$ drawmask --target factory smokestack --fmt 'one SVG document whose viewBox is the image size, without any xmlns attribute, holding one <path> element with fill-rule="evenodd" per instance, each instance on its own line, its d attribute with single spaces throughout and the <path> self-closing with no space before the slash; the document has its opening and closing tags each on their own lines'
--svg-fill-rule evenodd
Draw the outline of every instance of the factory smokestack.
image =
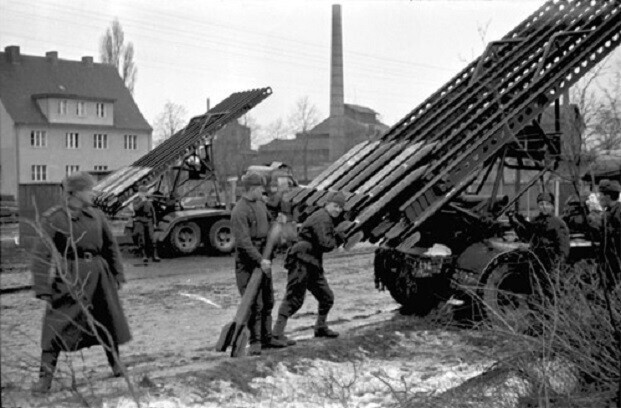
<svg viewBox="0 0 621 408">
<path fill-rule="evenodd" d="M 336 4 L 332 6 L 332 33 L 331 56 L 330 104 L 330 160 L 334 161 L 344 154 L 346 149 L 346 144 L 344 126 L 344 117 L 345 113 L 344 98 L 343 50 L 342 37 L 341 6 Z"/>
</svg>

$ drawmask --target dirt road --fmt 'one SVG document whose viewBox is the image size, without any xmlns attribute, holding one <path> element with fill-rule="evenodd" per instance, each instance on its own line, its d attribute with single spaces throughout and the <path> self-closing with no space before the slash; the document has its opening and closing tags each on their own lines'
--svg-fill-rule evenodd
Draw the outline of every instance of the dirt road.
<svg viewBox="0 0 621 408">
<path fill-rule="evenodd" d="M 386 292 L 377 292 L 373 285 L 372 248 L 350 252 L 339 252 L 329 255 L 326 260 L 327 277 L 337 298 L 328 323 L 342 335 L 337 340 L 317 340 L 312 337 L 312 328 L 316 315 L 316 301 L 309 295 L 301 311 L 289 321 L 288 332 L 299 344 L 284 350 L 269 350 L 260 357 L 231 358 L 226 354 L 214 352 L 214 346 L 222 326 L 234 317 L 239 298 L 234 279 L 233 258 L 199 256 L 164 260 L 159 264 L 140 266 L 132 259 L 126 260 L 127 283 L 120 292 L 133 334 L 133 341 L 121 347 L 121 353 L 135 391 L 143 406 L 173 407 L 200 406 L 246 407 L 251 406 L 295 407 L 338 406 L 363 407 L 405 406 L 405 401 L 415 396 L 427 397 L 457 385 L 481 372 L 492 364 L 498 347 L 482 333 L 444 328 L 433 322 L 399 314 L 398 306 Z M 112 378 L 102 349 L 97 347 L 69 355 L 63 354 L 53 392 L 47 398 L 32 398 L 28 392 L 31 382 L 37 378 L 40 328 L 44 304 L 34 298 L 31 292 L 19 292 L 0 296 L 1 322 L 2 406 L 81 406 L 87 403 L 96 406 L 116 407 L 135 406 L 125 380 Z M 286 273 L 280 260 L 276 259 L 273 273 L 278 307 L 284 292 Z M 220 306 L 213 306 L 197 299 L 196 294 Z M 12 279 L 24 279 L 23 274 Z"/>
</svg>

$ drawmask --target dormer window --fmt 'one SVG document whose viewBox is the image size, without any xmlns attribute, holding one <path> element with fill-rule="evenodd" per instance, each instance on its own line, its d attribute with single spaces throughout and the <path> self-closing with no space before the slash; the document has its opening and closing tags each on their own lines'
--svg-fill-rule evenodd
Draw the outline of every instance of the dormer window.
<svg viewBox="0 0 621 408">
<path fill-rule="evenodd" d="M 101 118 L 106 118 L 105 105 L 104 103 L 97 103 L 96 106 L 96 112 L 97 116 Z"/>
<path fill-rule="evenodd" d="M 59 103 L 59 112 L 58 110 L 59 115 L 66 115 L 67 113 L 67 100 L 60 100 Z"/>
<path fill-rule="evenodd" d="M 76 110 L 77 116 L 85 116 L 85 102 L 81 101 L 78 101 L 77 104 L 77 108 Z"/>
</svg>

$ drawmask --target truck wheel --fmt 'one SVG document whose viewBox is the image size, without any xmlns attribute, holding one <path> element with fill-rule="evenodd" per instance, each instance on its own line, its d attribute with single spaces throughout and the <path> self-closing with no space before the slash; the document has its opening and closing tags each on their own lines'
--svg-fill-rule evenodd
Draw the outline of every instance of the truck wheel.
<svg viewBox="0 0 621 408">
<path fill-rule="evenodd" d="M 522 262 L 511 262 L 501 260 L 493 265 L 489 271 L 485 280 L 482 292 L 480 297 L 482 301 L 486 319 L 492 325 L 505 330 L 509 329 L 519 333 L 529 333 L 534 327 L 534 313 L 540 289 L 535 288 L 533 266 Z"/>
<path fill-rule="evenodd" d="M 170 234 L 170 242 L 173 248 L 178 252 L 184 254 L 190 254 L 196 251 L 201 241 L 201 231 L 198 225 L 193 222 L 185 222 L 176 225 Z"/>
<path fill-rule="evenodd" d="M 216 222 L 210 227 L 209 234 L 209 241 L 212 248 L 221 254 L 228 254 L 233 251 L 235 244 L 230 221 L 222 219 Z"/>
</svg>

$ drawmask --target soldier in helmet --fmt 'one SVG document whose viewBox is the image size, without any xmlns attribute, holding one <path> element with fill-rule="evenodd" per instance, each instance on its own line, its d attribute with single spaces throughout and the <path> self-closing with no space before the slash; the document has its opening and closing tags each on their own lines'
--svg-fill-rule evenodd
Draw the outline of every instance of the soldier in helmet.
<svg viewBox="0 0 621 408">
<path fill-rule="evenodd" d="M 287 320 L 303 306 L 306 290 L 310 291 L 318 302 L 318 315 L 314 330 L 315 337 L 335 338 L 340 334 L 330 329 L 327 324 L 327 316 L 334 303 L 334 295 L 327 282 L 323 267 L 323 254 L 336 248 L 341 242 L 335 230 L 335 221 L 342 213 L 345 203 L 345 196 L 340 192 L 332 193 L 324 207 L 311 215 L 303 224 L 299 233 L 299 241 L 290 248 L 286 255 L 285 266 L 288 271 L 288 277 L 285 297 L 279 307 L 277 320 L 274 326 L 273 334 L 276 339 L 285 341 L 290 345 L 295 344 L 294 340 L 288 339 L 284 334 Z"/>
<path fill-rule="evenodd" d="M 138 190 L 138 195 L 133 205 L 134 212 L 133 223 L 133 232 L 136 236 L 137 244 L 142 255 L 144 263 L 148 263 L 150 256 L 154 262 L 160 262 L 157 252 L 156 245 L 154 238 L 154 230 L 156 222 L 156 215 L 154 207 L 151 201 L 147 196 L 148 192 L 147 186 L 140 186 Z"/>
<path fill-rule="evenodd" d="M 42 353 L 39 380 L 32 388 L 33 393 L 45 393 L 49 391 L 60 351 L 69 352 L 99 344 L 103 346 L 114 376 L 122 376 L 122 371 L 119 363 L 118 346 L 131 340 L 130 331 L 118 295 L 118 290 L 125 281 L 120 252 L 103 213 L 92 206 L 94 181 L 88 173 L 74 173 L 66 178 L 63 183 L 64 202 L 48 210 L 43 216 L 41 238 L 35 249 L 32 270 L 33 276 L 33 287 L 36 297 L 47 302 L 43 324 L 41 340 Z"/>
<path fill-rule="evenodd" d="M 599 182 L 600 203 L 604 209 L 598 226 L 600 239 L 600 256 L 601 264 L 605 272 L 609 287 L 612 288 L 621 282 L 621 205 L 619 198 L 621 191 L 621 186 L 618 181 L 604 179 Z"/>
<path fill-rule="evenodd" d="M 531 249 L 538 258 L 546 270 L 550 271 L 554 267 L 562 265 L 567 261 L 569 254 L 569 231 L 565 222 L 561 219 L 553 215 L 554 205 L 554 197 L 551 193 L 543 192 L 537 196 L 537 202 L 539 209 L 539 214 L 530 222 L 519 214 L 509 213 L 509 219 L 517 234 L 522 239 L 531 243 Z"/>
<path fill-rule="evenodd" d="M 249 355 L 260 355 L 262 348 L 273 348 L 286 347 L 285 343 L 272 339 L 272 319 L 271 314 L 274 304 L 273 283 L 271 273 L 271 259 L 264 258 L 263 254 L 269 229 L 269 217 L 263 197 L 264 191 L 263 178 L 255 173 L 250 173 L 241 180 L 245 191 L 232 210 L 231 221 L 236 246 L 235 263 L 236 279 L 239 292 L 243 296 L 252 274 L 256 268 L 261 268 L 264 274 L 259 291 L 252 306 L 248 323 L 248 327 L 250 334 L 249 342 L 250 346 Z"/>
</svg>

